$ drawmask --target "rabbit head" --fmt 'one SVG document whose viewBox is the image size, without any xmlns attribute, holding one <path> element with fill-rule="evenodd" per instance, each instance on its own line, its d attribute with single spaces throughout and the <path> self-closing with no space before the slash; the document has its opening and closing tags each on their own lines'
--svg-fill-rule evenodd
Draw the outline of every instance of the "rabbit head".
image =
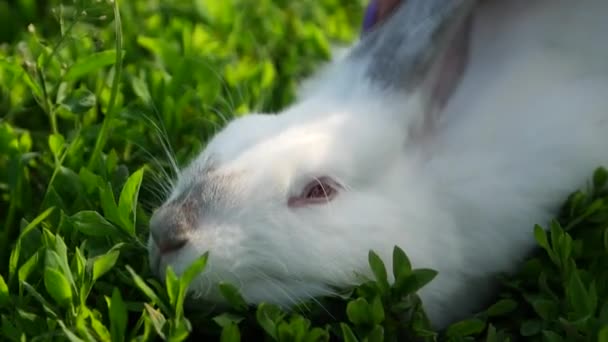
<svg viewBox="0 0 608 342">
<path fill-rule="evenodd" d="M 532 225 L 545 223 L 557 210 L 565 196 L 582 184 L 592 169 L 608 159 L 606 80 L 597 71 L 606 69 L 605 59 L 599 58 L 597 46 L 560 33 L 558 24 L 566 18 L 581 32 L 606 32 L 607 4 L 602 0 L 546 0 L 483 1 L 486 7 L 479 16 L 473 0 L 408 0 L 380 25 L 363 35 L 344 57 L 327 66 L 303 86 L 299 100 L 278 114 L 251 114 L 234 120 L 210 140 L 205 149 L 181 172 L 170 197 L 152 216 L 149 249 L 152 267 L 161 277 L 168 265 L 180 274 L 194 259 L 209 251 L 208 265 L 191 286 L 192 293 L 212 302 L 223 302 L 217 286 L 220 281 L 234 283 L 248 303 L 268 302 L 288 307 L 298 301 L 335 293 L 336 289 L 360 283 L 361 277 L 370 275 L 367 257 L 369 250 L 377 252 L 389 268 L 394 245 L 402 247 L 416 266 L 437 269 L 440 275 L 420 293 L 430 318 L 438 327 L 475 309 L 494 286 L 488 275 L 509 270 L 533 247 Z M 580 75 L 591 75 L 597 78 L 583 84 Z M 565 47 L 562 54 L 555 52 L 557 40 Z M 475 10 L 472 33 L 469 17 Z M 591 17 L 576 14 L 583 8 Z"/>
<path fill-rule="evenodd" d="M 418 226 L 418 221 L 432 216 L 434 222 L 441 222 L 441 216 L 429 211 L 433 207 L 426 204 L 424 185 L 418 181 L 416 163 L 422 154 L 410 140 L 423 130 L 425 115 L 433 105 L 431 75 L 436 73 L 437 61 L 454 37 L 454 29 L 460 27 L 470 1 L 422 1 L 411 1 L 397 10 L 393 17 L 377 29 L 365 34 L 346 57 L 330 66 L 309 83 L 301 99 L 278 115 L 250 114 L 233 121 L 211 139 L 203 152 L 182 171 L 170 197 L 153 215 L 151 221 L 150 254 L 153 267 L 161 277 L 168 264 L 179 273 L 205 251 L 210 251 L 208 267 L 193 286 L 193 291 L 207 299 L 221 301 L 216 284 L 220 281 L 232 282 L 238 286 L 248 302 L 266 301 L 282 305 L 291 305 L 301 300 L 332 293 L 332 288 L 357 284 L 360 274 L 368 274 L 367 253 L 371 248 L 387 256 L 395 243 L 395 236 L 403 235 L 404 225 Z M 431 240 L 412 236 L 411 245 L 425 245 Z M 401 158 L 406 149 L 408 158 Z"/>
</svg>

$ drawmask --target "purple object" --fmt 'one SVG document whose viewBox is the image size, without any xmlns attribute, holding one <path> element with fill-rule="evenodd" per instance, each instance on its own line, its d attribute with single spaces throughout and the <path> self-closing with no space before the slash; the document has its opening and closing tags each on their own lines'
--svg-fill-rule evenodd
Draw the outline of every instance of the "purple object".
<svg viewBox="0 0 608 342">
<path fill-rule="evenodd" d="M 376 22 L 378 13 L 378 1 L 376 0 L 371 0 L 371 1 L 366 10 L 363 20 L 363 32 L 366 32 L 371 29 Z"/>
</svg>

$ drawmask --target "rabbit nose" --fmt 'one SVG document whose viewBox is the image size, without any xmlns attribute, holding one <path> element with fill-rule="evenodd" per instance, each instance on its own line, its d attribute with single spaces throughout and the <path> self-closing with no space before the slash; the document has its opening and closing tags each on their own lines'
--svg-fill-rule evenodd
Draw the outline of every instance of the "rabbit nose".
<svg viewBox="0 0 608 342">
<path fill-rule="evenodd" d="M 187 235 L 190 225 L 178 208 L 172 207 L 162 207 L 154 213 L 150 220 L 150 233 L 154 242 L 157 246 L 161 255 L 177 251 L 185 246 L 188 240 Z"/>
</svg>

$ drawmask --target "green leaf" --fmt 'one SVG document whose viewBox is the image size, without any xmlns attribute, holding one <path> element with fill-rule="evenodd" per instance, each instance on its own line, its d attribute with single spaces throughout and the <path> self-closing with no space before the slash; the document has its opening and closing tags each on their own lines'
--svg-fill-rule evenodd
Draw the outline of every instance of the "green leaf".
<svg viewBox="0 0 608 342">
<path fill-rule="evenodd" d="M 543 341 L 552 342 L 561 342 L 565 341 L 565 339 L 559 335 L 554 332 L 546 330 L 545 330 L 541 332 L 544 338 L 543 337 Z"/>
<path fill-rule="evenodd" d="M 189 266 L 183 273 L 179 279 L 179 285 L 176 281 L 175 287 L 168 288 L 174 285 L 170 283 L 177 280 L 170 278 L 166 278 L 168 289 L 167 289 L 170 296 L 176 296 L 174 307 L 176 316 L 181 318 L 183 314 L 183 304 L 189 287 L 193 280 L 204 271 L 207 263 L 209 253 L 207 252 L 200 257 L 189 265 Z M 167 277 L 173 272 L 169 267 L 167 270 Z"/>
<path fill-rule="evenodd" d="M 486 342 L 497 342 L 502 341 L 498 338 L 498 334 L 495 327 L 491 324 L 489 324 L 488 327 L 486 337 Z"/>
<path fill-rule="evenodd" d="M 83 57 L 77 60 L 68 70 L 64 76 L 65 81 L 74 81 L 88 74 L 99 70 L 107 66 L 114 64 L 116 57 L 116 50 L 112 50 L 114 49 L 91 54 Z"/>
<path fill-rule="evenodd" d="M 135 284 L 152 302 L 160 307 L 163 312 L 167 313 L 171 312 L 164 302 L 160 298 L 131 267 L 128 265 L 125 267 L 130 274 Z"/>
<path fill-rule="evenodd" d="M 384 291 L 388 290 L 389 286 L 386 269 L 384 264 L 380 257 L 374 252 L 370 250 L 368 256 L 368 261 L 371 268 L 375 276 L 377 282 L 381 290 Z"/>
<path fill-rule="evenodd" d="M 221 327 L 223 328 L 228 325 L 232 323 L 236 323 L 237 324 L 241 322 L 244 318 L 245 317 L 235 315 L 227 312 L 225 312 L 221 314 L 214 317 L 213 320 L 215 322 Z"/>
<path fill-rule="evenodd" d="M 605 326 L 599 331 L 598 336 L 598 342 L 608 342 L 608 326 Z"/>
<path fill-rule="evenodd" d="M 110 332 L 98 318 L 93 315 L 91 315 L 87 318 L 90 320 L 90 324 L 94 333 L 99 337 L 99 340 L 103 341 L 107 341 L 111 340 L 112 337 Z M 94 336 L 91 336 L 87 331 L 86 336 L 91 338 Z"/>
<path fill-rule="evenodd" d="M 25 69 L 20 65 L 19 65 L 17 61 L 11 62 L 5 59 L 3 55 L 0 59 L 0 68 L 10 70 L 17 75 L 21 76 L 22 80 L 27 85 L 34 96 L 39 99 L 43 99 L 43 94 L 42 90 L 40 86 Z"/>
<path fill-rule="evenodd" d="M 547 235 L 546 231 L 539 225 L 535 225 L 534 230 L 534 235 L 536 240 L 540 247 L 541 247 L 546 250 L 550 250 L 550 247 L 548 242 Z"/>
<path fill-rule="evenodd" d="M 224 282 L 219 282 L 219 288 L 222 295 L 230 304 L 232 307 L 238 311 L 245 311 L 247 308 L 247 304 L 243 298 L 240 294 L 238 289 L 231 284 Z"/>
<path fill-rule="evenodd" d="M 262 78 L 260 82 L 260 87 L 263 89 L 270 88 L 273 84 L 276 78 L 276 70 L 272 62 L 267 60 L 263 63 L 262 68 Z"/>
<path fill-rule="evenodd" d="M 181 286 L 185 289 L 191 284 L 195 277 L 199 276 L 206 268 L 207 262 L 209 256 L 209 252 L 206 252 L 189 265 L 183 273 L 181 277 Z"/>
<path fill-rule="evenodd" d="M 20 283 L 26 281 L 31 273 L 32 274 L 36 267 L 40 265 L 40 257 L 43 247 L 37 251 L 25 262 L 21 266 L 18 271 L 18 279 Z"/>
<path fill-rule="evenodd" d="M 370 323 L 370 306 L 366 299 L 361 297 L 351 301 L 347 305 L 346 312 L 349 319 L 353 324 L 358 325 L 365 325 Z"/>
<path fill-rule="evenodd" d="M 605 186 L 608 181 L 608 170 L 602 167 L 596 169 L 593 175 L 593 185 L 596 190 L 600 190 L 601 189 Z"/>
<path fill-rule="evenodd" d="M 264 303 L 261 303 L 258 307 L 256 313 L 256 319 L 258 323 L 263 329 L 267 334 L 275 340 L 277 340 L 277 323 L 281 321 L 285 314 L 278 308 L 276 306 Z"/>
<path fill-rule="evenodd" d="M 343 338 L 345 342 L 357 342 L 359 341 L 356 336 L 347 324 L 343 323 L 340 323 L 341 331 L 342 329 Z"/>
<path fill-rule="evenodd" d="M 304 340 L 304 342 L 329 342 L 330 340 L 330 336 L 329 332 L 325 329 L 318 328 L 314 328 L 310 330 L 309 330 Z"/>
<path fill-rule="evenodd" d="M 124 340 L 126 333 L 128 315 L 126 306 L 123 300 L 119 288 L 114 287 L 111 299 L 109 303 L 109 309 L 110 327 L 111 337 L 113 342 L 120 342 Z"/>
<path fill-rule="evenodd" d="M 46 218 L 56 209 L 52 207 L 47 209 L 33 220 L 24 228 L 23 229 L 19 237 L 19 239 L 23 238 L 25 236 L 30 233 L 30 231 L 37 227 L 40 223 L 46 219 Z"/>
<path fill-rule="evenodd" d="M 65 308 L 71 302 L 72 298 L 72 289 L 68 281 L 62 272 L 52 268 L 46 267 L 44 271 L 44 282 L 46 290 L 56 303 Z"/>
<path fill-rule="evenodd" d="M 53 134 L 49 135 L 48 142 L 49 147 L 55 159 L 60 159 L 64 149 L 65 145 L 65 140 L 62 134 L 56 133 L 58 134 Z"/>
<path fill-rule="evenodd" d="M 32 286 L 26 282 L 22 282 L 24 283 L 21 283 L 23 287 L 27 292 L 30 295 L 39 302 L 42 306 L 47 316 L 53 319 L 57 319 L 58 317 L 56 311 L 50 303 L 46 301 L 44 297 Z"/>
<path fill-rule="evenodd" d="M 178 304 L 180 293 L 180 282 L 177 276 L 170 265 L 165 269 L 165 285 L 167 294 L 169 298 L 169 303 L 173 308 L 175 313 L 177 312 L 179 304 Z M 181 317 L 181 314 L 176 316 Z"/>
<path fill-rule="evenodd" d="M 450 337 L 465 337 L 475 335 L 480 333 L 484 330 L 486 326 L 485 322 L 479 319 L 473 318 L 475 319 L 470 319 L 455 323 L 449 326 L 445 334 Z"/>
<path fill-rule="evenodd" d="M 377 296 L 372 300 L 370 309 L 371 311 L 372 323 L 375 324 L 380 324 L 384 321 L 385 317 L 385 314 L 383 304 L 381 298 Z"/>
<path fill-rule="evenodd" d="M 560 237 L 560 242 L 557 250 L 555 251 L 558 253 L 562 265 L 566 265 L 567 264 L 572 252 L 572 247 L 573 241 L 569 234 L 563 234 L 561 238 Z"/>
<path fill-rule="evenodd" d="M 120 237 L 119 232 L 116 227 L 97 212 L 88 210 L 86 211 L 81 211 L 70 217 L 70 220 L 76 229 L 83 234 L 94 237 L 108 237 L 106 236 Z"/>
<path fill-rule="evenodd" d="M 559 313 L 559 304 L 553 301 L 546 299 L 539 299 L 532 301 L 532 305 L 535 311 L 543 320 L 547 320 L 549 321 L 555 319 Z"/>
<path fill-rule="evenodd" d="M 9 302 L 10 298 L 9 289 L 4 279 L 0 273 L 0 307 L 2 307 L 6 306 Z"/>
<path fill-rule="evenodd" d="M 384 340 L 384 328 L 380 325 L 376 325 L 373 329 L 368 335 L 366 340 L 369 342 L 383 342 Z"/>
<path fill-rule="evenodd" d="M 79 172 L 78 175 L 88 194 L 90 194 L 99 187 L 103 184 L 101 177 L 92 172 L 86 168 L 82 167 Z"/>
<path fill-rule="evenodd" d="M 1 336 L 2 336 L 12 341 L 20 341 L 23 332 L 21 331 L 11 322 L 8 319 L 5 315 L 2 315 L 1 320 L 0 332 Z"/>
<path fill-rule="evenodd" d="M 410 274 L 412 268 L 411 263 L 409 259 L 403 250 L 397 246 L 394 246 L 393 253 L 393 274 L 395 281 L 400 278 L 403 278 Z"/>
<path fill-rule="evenodd" d="M 70 287 L 70 292 L 75 289 L 75 282 L 71 273 L 71 269 L 69 268 L 68 261 L 63 256 L 61 251 L 57 252 L 50 249 L 46 249 L 45 264 L 45 268 L 49 268 L 58 271 L 62 273 L 63 277 L 67 282 Z M 61 240 L 57 236 L 55 241 Z"/>
<path fill-rule="evenodd" d="M 239 342 L 241 339 L 240 332 L 237 324 L 233 322 L 223 327 L 220 340 L 222 342 Z"/>
<path fill-rule="evenodd" d="M 311 322 L 305 318 L 300 315 L 294 314 L 291 318 L 289 322 L 284 321 L 279 324 L 278 329 L 278 337 L 279 341 L 300 341 L 304 339 L 311 326 Z"/>
<path fill-rule="evenodd" d="M 578 317 L 576 318 L 581 318 L 587 316 L 593 315 L 595 310 L 596 303 L 591 298 L 588 291 L 585 287 L 580 278 L 577 271 L 573 271 L 567 284 L 566 295 L 571 306 L 574 310 Z"/>
<path fill-rule="evenodd" d="M 97 100 L 95 94 L 89 90 L 85 88 L 79 88 L 68 95 L 60 104 L 71 112 L 75 114 L 82 114 L 87 112 L 96 105 Z"/>
<path fill-rule="evenodd" d="M 76 246 L 74 255 L 72 260 L 72 264 L 76 274 L 79 279 L 84 279 L 84 272 L 87 264 L 87 260 L 82 253 L 79 247 L 77 247 Z"/>
<path fill-rule="evenodd" d="M 122 225 L 119 211 L 114 196 L 110 183 L 105 182 L 99 190 L 100 200 L 104 215 L 106 217 L 112 222 L 117 225 Z"/>
<path fill-rule="evenodd" d="M 58 258 L 58 262 L 66 278 L 69 282 L 73 289 L 77 287 L 76 286 L 69 263 L 67 253 L 67 247 L 63 239 L 60 235 L 55 235 L 55 250 L 57 254 Z M 45 229 L 43 230 L 46 232 L 49 230 Z"/>
<path fill-rule="evenodd" d="M 59 320 L 58 323 L 62 329 L 64 333 L 70 342 L 85 342 L 85 340 L 81 339 L 68 328 L 63 321 Z"/>
<path fill-rule="evenodd" d="M 9 283 L 13 282 L 14 277 L 18 270 L 18 265 L 21 253 L 21 239 L 18 239 L 16 243 L 11 252 L 9 259 Z"/>
<path fill-rule="evenodd" d="M 411 274 L 403 278 L 398 279 L 398 280 L 394 287 L 398 290 L 401 295 L 411 294 L 416 292 L 429 283 L 438 275 L 437 271 L 430 269 L 416 269 L 411 272 Z"/>
<path fill-rule="evenodd" d="M 135 232 L 136 212 L 136 208 L 139 191 L 143 177 L 143 167 L 128 177 L 120 195 L 118 209 L 120 217 L 124 225 L 123 227 L 129 235 L 134 236 Z"/>
<path fill-rule="evenodd" d="M 560 242 L 561 238 L 564 233 L 563 229 L 562 229 L 560 223 L 554 220 L 552 220 L 550 226 L 550 235 L 551 245 L 553 249 L 554 250 L 555 250 L 560 246 Z M 556 265 L 560 266 L 559 261 L 555 263 L 557 264 Z"/>
<path fill-rule="evenodd" d="M 144 303 L 144 308 L 156 332 L 162 339 L 166 339 L 163 329 L 166 323 L 165 317 L 159 312 L 152 307 L 148 303 Z"/>
<path fill-rule="evenodd" d="M 131 79 L 131 83 L 133 90 L 137 97 L 141 99 L 145 104 L 149 106 L 153 104 L 152 98 L 149 90 L 148 86 L 144 80 L 139 77 L 132 77 Z"/>
<path fill-rule="evenodd" d="M 187 319 L 183 319 L 175 320 L 174 319 L 169 321 L 171 323 L 170 328 L 170 332 L 168 335 L 168 340 L 173 341 L 185 341 L 191 333 L 192 329 L 191 325 Z"/>
<path fill-rule="evenodd" d="M 488 308 L 485 312 L 490 316 L 502 316 L 510 313 L 514 311 L 518 306 L 517 302 L 511 299 L 502 299 Z"/>
<path fill-rule="evenodd" d="M 540 321 L 536 320 L 529 320 L 531 321 L 526 321 L 521 324 L 520 330 L 520 334 L 525 337 L 535 336 L 535 335 L 539 334 L 542 328 L 542 324 Z"/>
<path fill-rule="evenodd" d="M 103 255 L 99 256 L 92 260 L 93 264 L 93 280 L 94 282 L 114 267 L 119 257 L 120 253 L 118 250 L 113 250 Z"/>
<path fill-rule="evenodd" d="M 230 1 L 224 1 L 220 2 L 212 0 L 195 0 L 194 4 L 200 15 L 210 22 L 219 23 L 225 22 L 230 19 L 235 17 L 234 10 L 235 12 L 234 4 Z"/>
</svg>

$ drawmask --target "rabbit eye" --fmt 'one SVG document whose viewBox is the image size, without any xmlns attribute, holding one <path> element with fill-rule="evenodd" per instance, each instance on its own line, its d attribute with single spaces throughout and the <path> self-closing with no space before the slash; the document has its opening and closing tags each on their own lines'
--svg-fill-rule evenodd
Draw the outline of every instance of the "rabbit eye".
<svg viewBox="0 0 608 342">
<path fill-rule="evenodd" d="M 312 204 L 321 204 L 326 203 L 333 199 L 338 193 L 337 189 L 339 186 L 331 179 L 325 177 L 311 181 L 303 190 L 300 196 L 291 197 L 288 201 L 288 206 L 297 207 Z"/>
<path fill-rule="evenodd" d="M 321 198 L 325 198 L 332 197 L 335 191 L 332 187 L 327 184 L 321 183 L 317 183 L 310 188 L 307 193 L 306 196 L 307 199 Z"/>
</svg>

